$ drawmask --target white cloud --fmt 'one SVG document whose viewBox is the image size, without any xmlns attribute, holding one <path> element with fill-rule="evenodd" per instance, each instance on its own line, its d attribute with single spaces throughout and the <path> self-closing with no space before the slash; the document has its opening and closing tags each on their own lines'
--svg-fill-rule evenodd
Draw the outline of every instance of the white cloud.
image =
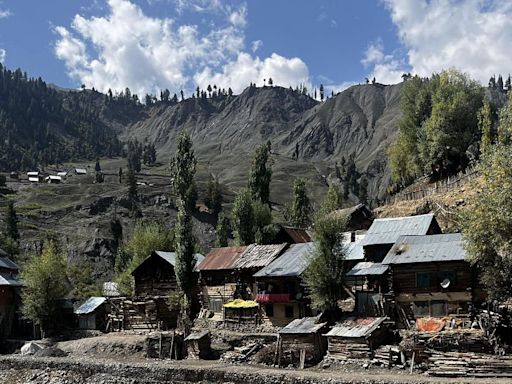
<svg viewBox="0 0 512 384">
<path fill-rule="evenodd" d="M 512 5 L 511 1 L 491 0 L 469 0 L 465 1 L 451 0 L 385 0 L 385 5 L 390 11 L 392 20 L 397 27 L 400 38 L 407 51 L 407 63 L 402 63 L 394 54 L 392 59 L 384 59 L 375 62 L 372 73 L 378 78 L 394 78 L 398 72 L 410 72 L 425 76 L 452 67 L 460 69 L 485 84 L 490 76 L 497 73 L 508 74 L 512 67 Z"/>
<path fill-rule="evenodd" d="M 310 88 L 309 73 L 307 65 L 299 58 L 293 58 L 289 59 L 274 53 L 269 57 L 262 60 L 258 57 L 253 57 L 247 53 L 241 51 L 236 60 L 228 63 L 222 67 L 221 71 L 216 72 L 208 67 L 205 68 L 194 76 L 194 80 L 201 88 L 206 88 L 208 84 L 215 84 L 223 88 L 231 87 L 235 93 L 240 92 L 252 82 L 259 86 L 263 85 L 263 80 L 272 78 L 273 84 L 285 87 L 294 87 L 300 84 L 304 84 Z"/>
<path fill-rule="evenodd" d="M 5 49 L 0 49 L 0 63 L 4 64 L 6 57 L 6 53 Z"/>
<path fill-rule="evenodd" d="M 244 28 L 247 22 L 247 9 L 245 4 L 235 7 L 213 0 L 177 0 L 180 7 L 186 7 L 203 12 L 220 12 L 224 26 L 213 25 L 209 31 L 204 32 L 196 25 L 181 25 L 174 19 L 149 17 L 143 13 L 142 9 L 128 0 L 107 0 L 108 10 L 105 16 L 86 18 L 80 15 L 75 15 L 70 28 L 59 26 L 54 29 L 58 37 L 54 47 L 56 56 L 64 62 L 70 76 L 89 87 L 104 91 L 110 89 L 121 90 L 128 86 L 132 92 L 142 96 L 146 93 L 157 93 L 160 89 L 169 88 L 173 93 L 182 89 L 190 91 L 198 85 L 216 84 L 225 88 L 230 87 L 237 93 L 253 82 L 260 84 L 264 78 L 272 77 L 275 84 L 296 86 L 299 82 L 308 82 L 308 69 L 305 63 L 297 58 L 288 59 L 276 54 L 268 58 L 254 57 L 244 51 L 245 43 Z M 253 42 L 252 48 L 259 48 L 262 42 Z"/>
<path fill-rule="evenodd" d="M 7 9 L 6 10 L 0 9 L 0 19 L 5 18 L 6 18 L 12 15 L 11 11 Z"/>
<path fill-rule="evenodd" d="M 263 45 L 263 41 L 261 40 L 256 40 L 251 43 L 251 49 L 254 54 L 257 50 L 259 50 Z"/>
<path fill-rule="evenodd" d="M 398 59 L 396 59 L 394 55 L 386 55 L 384 52 L 383 40 L 379 39 L 375 42 L 370 44 L 367 49 L 361 62 L 366 67 L 372 67 L 372 71 L 368 76 L 369 80 L 375 78 L 379 83 L 389 84 L 401 82 L 401 76 L 404 72 L 404 63 Z"/>
</svg>

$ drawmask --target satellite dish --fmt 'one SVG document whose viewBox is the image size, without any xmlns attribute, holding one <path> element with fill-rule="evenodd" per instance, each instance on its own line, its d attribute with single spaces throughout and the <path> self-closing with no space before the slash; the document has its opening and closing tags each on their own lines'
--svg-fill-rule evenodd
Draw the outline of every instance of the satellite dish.
<svg viewBox="0 0 512 384">
<path fill-rule="evenodd" d="M 451 282 L 449 278 L 445 278 L 440 284 L 442 288 L 446 289 L 447 288 L 450 286 Z"/>
</svg>

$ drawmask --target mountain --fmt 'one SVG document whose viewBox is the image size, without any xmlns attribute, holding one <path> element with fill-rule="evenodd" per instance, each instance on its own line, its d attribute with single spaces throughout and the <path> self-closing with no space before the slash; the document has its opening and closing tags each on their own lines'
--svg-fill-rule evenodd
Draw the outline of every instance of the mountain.
<svg viewBox="0 0 512 384">
<path fill-rule="evenodd" d="M 352 157 L 359 173 L 366 176 L 370 182 L 370 196 L 383 198 L 390 178 L 386 158 L 386 151 L 397 131 L 399 115 L 399 104 L 401 84 L 388 86 L 376 84 L 354 86 L 321 103 L 293 90 L 279 87 L 248 88 L 237 96 L 208 99 L 188 99 L 173 106 L 157 105 L 148 109 L 146 117 L 129 125 L 121 136 L 125 140 L 132 139 L 153 142 L 163 157 L 172 152 L 176 133 L 185 129 L 191 134 L 196 152 L 202 160 L 207 163 L 209 171 L 220 179 L 221 183 L 237 188 L 244 186 L 252 153 L 257 145 L 270 141 L 274 160 L 274 173 L 282 174 L 283 178 L 273 178 L 274 201 L 283 202 L 290 189 L 294 176 L 312 176 L 313 189 L 325 184 L 325 179 L 334 175 L 334 165 Z M 299 151 L 298 159 L 294 161 L 293 156 L 297 146 Z"/>
</svg>

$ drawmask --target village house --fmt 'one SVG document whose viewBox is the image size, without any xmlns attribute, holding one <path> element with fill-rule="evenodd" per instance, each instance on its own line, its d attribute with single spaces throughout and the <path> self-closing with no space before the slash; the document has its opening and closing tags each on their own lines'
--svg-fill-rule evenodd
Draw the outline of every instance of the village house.
<svg viewBox="0 0 512 384">
<path fill-rule="evenodd" d="M 355 206 L 334 211 L 331 215 L 347 217 L 347 224 L 346 229 L 349 231 L 367 230 L 372 224 L 374 220 L 374 215 L 372 211 L 366 205 L 362 204 L 357 204 Z"/>
<path fill-rule="evenodd" d="M 304 285 L 301 278 L 303 273 L 308 266 L 313 255 L 314 243 L 291 244 L 284 253 L 254 275 L 258 288 L 256 300 L 263 308 L 264 320 L 268 321 L 275 326 L 285 326 L 294 319 L 312 315 L 309 298 L 307 296 Z"/>
<path fill-rule="evenodd" d="M 18 275 L 20 270 L 19 266 L 9 259 L 7 253 L 0 248 L 0 339 L 8 337 L 11 334 L 15 313 L 19 304 L 19 290 L 22 285 Z"/>
<path fill-rule="evenodd" d="M 482 291 L 478 289 L 474 271 L 466 259 L 462 236 L 459 232 L 452 234 L 441 234 L 422 236 L 400 236 L 381 263 L 390 267 L 391 277 L 391 287 L 398 306 L 399 314 L 402 321 L 423 317 L 466 316 L 475 302 L 481 302 L 484 298 Z"/>
<path fill-rule="evenodd" d="M 244 247 L 229 247 L 213 249 L 197 267 L 200 274 L 200 281 L 202 285 L 202 292 L 203 308 L 212 311 L 216 320 L 226 320 L 226 314 L 235 313 L 240 307 L 235 307 L 228 312 L 224 311 L 224 305 L 234 299 L 239 299 L 253 301 L 256 296 L 257 289 L 253 275 L 258 271 L 269 264 L 281 254 L 286 248 L 288 244 L 279 244 L 263 245 L 254 244 Z"/>
<path fill-rule="evenodd" d="M 87 175 L 87 170 L 84 168 L 75 168 L 75 174 L 78 175 Z"/>
</svg>

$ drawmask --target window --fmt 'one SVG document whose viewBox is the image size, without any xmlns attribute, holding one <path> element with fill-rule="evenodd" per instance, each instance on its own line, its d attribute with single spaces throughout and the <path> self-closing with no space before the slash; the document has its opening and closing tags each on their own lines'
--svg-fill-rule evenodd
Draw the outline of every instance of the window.
<svg viewBox="0 0 512 384">
<path fill-rule="evenodd" d="M 209 303 L 209 310 L 213 311 L 214 312 L 221 312 L 222 310 L 223 305 L 223 301 L 222 299 L 214 298 L 210 298 Z"/>
<path fill-rule="evenodd" d="M 265 312 L 268 317 L 270 317 L 274 316 L 274 309 L 273 304 L 267 304 L 265 307 Z"/>
<path fill-rule="evenodd" d="M 429 303 L 426 301 L 417 301 L 413 303 L 412 304 L 412 310 L 414 315 L 417 316 L 427 316 L 430 314 L 429 311 Z"/>
<path fill-rule="evenodd" d="M 419 288 L 430 288 L 431 286 L 431 284 L 430 273 L 424 272 L 419 272 L 417 273 L 416 274 L 416 287 Z"/>
<path fill-rule="evenodd" d="M 447 314 L 447 302 L 445 301 L 432 301 L 431 304 L 431 316 L 435 317 L 439 317 L 446 316 Z"/>
<path fill-rule="evenodd" d="M 294 316 L 294 307 L 292 306 L 285 306 L 285 317 L 288 318 L 293 318 Z"/>
</svg>

